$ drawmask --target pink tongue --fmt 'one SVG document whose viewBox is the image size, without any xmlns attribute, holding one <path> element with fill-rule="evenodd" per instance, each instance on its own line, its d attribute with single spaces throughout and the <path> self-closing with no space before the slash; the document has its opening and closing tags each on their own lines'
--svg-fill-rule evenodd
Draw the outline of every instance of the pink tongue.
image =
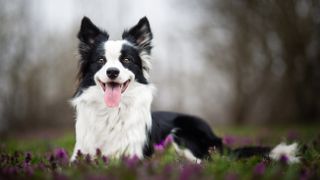
<svg viewBox="0 0 320 180">
<path fill-rule="evenodd" d="M 104 100 L 107 106 L 111 108 L 113 108 L 119 106 L 120 101 L 121 97 L 121 89 L 120 85 L 116 85 L 112 86 L 110 85 L 106 85 L 105 93 L 104 96 Z"/>
</svg>

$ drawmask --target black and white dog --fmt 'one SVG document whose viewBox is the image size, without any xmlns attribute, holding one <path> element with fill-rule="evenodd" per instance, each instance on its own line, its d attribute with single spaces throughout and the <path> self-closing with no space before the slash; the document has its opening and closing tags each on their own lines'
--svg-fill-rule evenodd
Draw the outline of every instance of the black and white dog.
<svg viewBox="0 0 320 180">
<path fill-rule="evenodd" d="M 76 110 L 76 142 L 71 160 L 75 160 L 78 149 L 85 154 L 96 155 L 96 149 L 100 149 L 103 155 L 118 158 L 122 156 L 136 156 L 142 159 L 153 154 L 153 145 L 161 142 L 169 135 L 173 135 L 173 144 L 177 152 L 183 155 L 189 160 L 199 162 L 209 156 L 209 149 L 214 148 L 221 152 L 223 148 L 222 140 L 213 133 L 208 125 L 202 120 L 196 117 L 172 112 L 151 112 L 151 105 L 155 88 L 149 81 L 149 71 L 151 67 L 151 41 L 153 37 L 147 17 L 142 18 L 135 26 L 123 33 L 122 40 L 113 41 L 109 39 L 108 33 L 102 30 L 92 23 L 89 18 L 84 16 L 78 36 L 80 41 L 79 48 L 80 57 L 79 85 L 71 102 Z M 273 149 L 266 147 L 245 147 L 231 151 L 241 156 L 248 156 L 256 154 L 269 156 L 274 159 L 279 159 L 282 153 L 287 156 L 290 162 L 296 162 L 300 160 L 295 156 L 298 144 L 287 145 L 281 144 Z"/>
</svg>

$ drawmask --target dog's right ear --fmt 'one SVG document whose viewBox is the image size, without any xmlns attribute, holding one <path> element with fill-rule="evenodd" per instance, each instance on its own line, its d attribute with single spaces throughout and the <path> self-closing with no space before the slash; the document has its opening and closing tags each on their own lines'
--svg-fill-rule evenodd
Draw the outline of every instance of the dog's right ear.
<svg viewBox="0 0 320 180">
<path fill-rule="evenodd" d="M 151 41 L 153 37 L 148 19 L 146 18 L 148 17 L 142 17 L 136 25 L 127 31 L 124 31 L 122 38 L 127 40 L 135 45 L 142 51 L 147 51 L 150 55 L 150 52 L 152 48 Z"/>
<path fill-rule="evenodd" d="M 81 23 L 80 32 L 79 30 L 78 36 L 79 40 L 84 43 L 89 45 L 94 44 L 99 38 L 97 37 L 101 37 L 104 39 L 102 40 L 107 40 L 109 36 L 108 33 L 105 32 L 100 30 L 97 26 L 93 24 L 89 18 L 85 16 L 82 20 Z"/>
</svg>

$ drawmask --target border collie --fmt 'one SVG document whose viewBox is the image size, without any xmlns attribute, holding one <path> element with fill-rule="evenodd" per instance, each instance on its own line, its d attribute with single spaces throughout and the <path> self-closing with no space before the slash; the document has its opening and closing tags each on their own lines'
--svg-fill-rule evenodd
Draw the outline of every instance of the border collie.
<svg viewBox="0 0 320 180">
<path fill-rule="evenodd" d="M 71 160 L 75 160 L 78 150 L 85 154 L 94 156 L 98 148 L 103 155 L 118 158 L 122 156 L 136 156 L 141 159 L 151 156 L 154 152 L 153 145 L 161 142 L 170 134 L 173 138 L 173 144 L 177 152 L 183 155 L 189 160 L 198 162 L 209 157 L 209 152 L 211 148 L 215 149 L 220 152 L 225 148 L 221 139 L 213 133 L 207 123 L 198 117 L 172 112 L 151 112 L 151 105 L 155 88 L 149 80 L 149 71 L 151 67 L 151 52 L 152 46 L 151 41 L 153 37 L 148 20 L 145 16 L 134 26 L 123 33 L 122 40 L 109 40 L 109 34 L 93 24 L 89 18 L 83 17 L 78 35 L 80 57 L 78 78 L 79 84 L 71 103 L 76 108 L 76 142 Z M 230 151 L 241 157 L 256 155 L 268 156 L 274 159 L 278 160 L 282 154 L 287 156 L 290 162 L 296 162 L 300 161 L 296 156 L 297 144 L 287 145 L 281 144 L 273 149 L 266 147 L 245 147 Z"/>
</svg>

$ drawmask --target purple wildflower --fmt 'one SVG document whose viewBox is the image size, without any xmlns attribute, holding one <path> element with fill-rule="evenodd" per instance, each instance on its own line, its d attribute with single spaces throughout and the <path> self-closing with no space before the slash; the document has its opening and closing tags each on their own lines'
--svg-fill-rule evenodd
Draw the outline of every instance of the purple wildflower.
<svg viewBox="0 0 320 180">
<path fill-rule="evenodd" d="M 64 165 L 68 164 L 69 160 L 67 152 L 62 148 L 57 148 L 59 149 L 55 149 L 54 154 L 55 158 L 57 159 L 60 164 Z"/>
<path fill-rule="evenodd" d="M 263 175 L 265 171 L 266 168 L 264 162 L 261 162 L 257 164 L 254 168 L 254 174 L 259 175 Z"/>
<path fill-rule="evenodd" d="M 188 164 L 184 166 L 183 166 L 182 170 L 180 174 L 180 178 L 178 179 L 182 180 L 193 179 L 199 175 L 201 171 L 202 168 L 201 167 L 199 164 Z"/>
<path fill-rule="evenodd" d="M 33 175 L 34 171 L 33 167 L 28 163 L 26 161 L 23 165 L 23 170 L 25 173 L 26 174 L 30 176 Z"/>
<path fill-rule="evenodd" d="M 42 171 L 44 171 L 46 169 L 46 165 L 41 161 L 42 162 L 38 163 L 37 168 L 38 169 Z"/>
<path fill-rule="evenodd" d="M 96 156 L 97 158 L 101 157 L 102 154 L 100 149 L 98 147 L 96 150 Z"/>
<path fill-rule="evenodd" d="M 163 152 L 165 148 L 169 146 L 173 141 L 173 137 L 172 135 L 168 135 L 165 139 L 166 140 L 164 140 L 159 143 L 154 145 L 154 148 L 156 151 Z"/>
<path fill-rule="evenodd" d="M 68 158 L 67 152 L 62 148 L 57 148 L 59 149 L 55 149 L 54 153 L 56 158 L 59 159 L 63 159 Z"/>
<path fill-rule="evenodd" d="M 163 143 L 164 147 L 166 147 L 172 143 L 173 141 L 173 136 L 172 135 L 168 135 L 165 139 Z"/>
<path fill-rule="evenodd" d="M 286 155 L 281 155 L 279 159 L 279 161 L 283 164 L 288 164 L 289 159 L 288 158 Z"/>
<path fill-rule="evenodd" d="M 106 166 L 109 162 L 109 161 L 108 157 L 103 155 L 102 158 L 102 160 Z"/>
<path fill-rule="evenodd" d="M 231 136 L 227 136 L 223 137 L 223 143 L 226 145 L 233 145 L 235 142 L 235 138 Z"/>
<path fill-rule="evenodd" d="M 154 148 L 156 151 L 163 152 L 164 150 L 164 145 L 161 143 L 157 144 L 156 145 L 155 143 Z"/>
<path fill-rule="evenodd" d="M 83 152 L 82 154 L 81 150 L 77 150 L 77 160 L 79 158 L 80 160 L 83 156 Z"/>
<path fill-rule="evenodd" d="M 32 156 L 30 152 L 27 152 L 25 156 L 25 163 L 30 163 L 32 158 Z"/>
<path fill-rule="evenodd" d="M 49 158 L 49 162 L 52 170 L 55 170 L 57 167 L 56 159 L 55 159 L 54 155 L 51 154 Z"/>
<path fill-rule="evenodd" d="M 88 164 L 92 163 L 91 162 L 91 158 L 90 154 L 87 154 L 85 157 L 85 162 Z"/>
<path fill-rule="evenodd" d="M 135 155 L 131 157 L 124 157 L 124 160 L 125 164 L 128 168 L 132 168 L 136 166 L 138 163 L 140 159 L 139 160 L 138 156 Z"/>
<path fill-rule="evenodd" d="M 51 154 L 48 159 L 50 163 L 54 162 L 55 160 L 55 159 L 54 155 Z"/>
</svg>

